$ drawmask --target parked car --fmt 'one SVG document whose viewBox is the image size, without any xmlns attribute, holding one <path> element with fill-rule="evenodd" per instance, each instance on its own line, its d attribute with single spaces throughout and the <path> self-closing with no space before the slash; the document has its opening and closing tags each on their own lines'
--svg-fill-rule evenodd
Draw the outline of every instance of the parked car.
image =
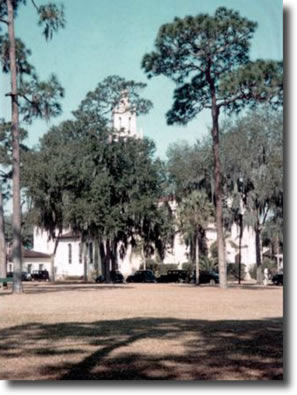
<svg viewBox="0 0 297 395">
<path fill-rule="evenodd" d="M 200 271 L 199 274 L 199 284 L 213 284 L 211 285 L 218 284 L 219 282 L 219 274 L 213 271 Z M 196 279 L 196 271 L 194 271 L 188 278 L 188 282 L 193 283 L 195 283 Z"/>
<path fill-rule="evenodd" d="M 110 274 L 110 279 L 112 283 L 123 283 L 124 281 L 124 277 L 120 271 L 111 271 Z M 95 282 L 98 283 L 104 283 L 105 281 L 105 279 L 103 275 L 100 275 L 96 277 Z"/>
<path fill-rule="evenodd" d="M 30 273 L 26 272 L 22 272 L 22 273 L 21 277 L 22 281 L 31 281 L 32 279 L 32 277 Z M 7 278 L 13 278 L 13 272 L 7 272 Z"/>
<path fill-rule="evenodd" d="M 31 273 L 32 281 L 49 281 L 49 274 L 47 270 L 36 270 Z"/>
<path fill-rule="evenodd" d="M 134 275 L 132 275 L 128 276 L 126 280 L 127 282 L 142 283 L 155 283 L 156 281 L 156 279 L 154 273 L 150 270 L 139 270 L 134 273 Z"/>
<path fill-rule="evenodd" d="M 283 285 L 283 273 L 276 273 L 272 278 L 272 280 L 273 284 L 278 285 Z"/>
<path fill-rule="evenodd" d="M 175 269 L 177 270 L 169 270 L 166 274 L 162 275 L 158 278 L 157 277 L 157 282 L 164 283 L 169 283 L 176 282 L 174 283 L 181 282 L 185 282 L 187 278 L 187 274 L 188 274 L 187 270 L 181 270 Z"/>
<path fill-rule="evenodd" d="M 30 273 L 26 272 L 22 272 L 22 281 L 32 281 L 32 277 Z"/>
</svg>

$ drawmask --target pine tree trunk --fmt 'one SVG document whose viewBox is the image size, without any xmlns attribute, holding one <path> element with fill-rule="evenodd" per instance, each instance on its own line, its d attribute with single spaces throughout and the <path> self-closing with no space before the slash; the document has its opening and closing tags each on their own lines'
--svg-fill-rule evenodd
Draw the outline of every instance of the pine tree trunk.
<svg viewBox="0 0 297 395">
<path fill-rule="evenodd" d="M 197 231 L 195 243 L 195 259 L 196 273 L 196 277 L 195 282 L 196 280 L 196 285 L 199 285 L 200 267 L 199 269 L 200 264 L 199 266 L 200 261 L 199 256 L 199 243 L 198 228 Z"/>
<path fill-rule="evenodd" d="M 224 233 L 223 230 L 223 208 L 222 199 L 221 176 L 221 168 L 219 152 L 219 127 L 218 123 L 219 111 L 218 107 L 213 103 L 212 114 L 213 125 L 212 130 L 213 147 L 214 163 L 214 168 L 215 190 L 216 216 L 217 241 L 218 251 L 219 278 L 221 288 L 226 288 L 227 286 L 226 261 L 225 263 Z"/>
<path fill-rule="evenodd" d="M 21 230 L 21 213 L 20 190 L 20 160 L 19 137 L 19 116 L 18 103 L 17 80 L 16 55 L 15 47 L 14 18 L 12 0 L 7 0 L 8 22 L 9 50 L 9 54 L 11 78 L 11 97 L 12 119 L 12 136 L 13 158 L 13 236 L 13 241 L 12 250 L 14 275 L 13 290 L 14 293 L 22 293 L 23 289 L 21 276 L 22 270 L 22 253 Z"/>
<path fill-rule="evenodd" d="M 7 259 L 6 250 L 5 231 L 4 214 L 3 199 L 2 190 L 1 179 L 0 182 L 0 278 L 6 278 L 7 276 Z"/>
<path fill-rule="evenodd" d="M 263 282 L 261 255 L 261 231 L 259 222 L 258 220 L 255 229 L 255 234 L 256 254 L 256 258 L 257 276 L 257 284 L 262 284 Z"/>
</svg>

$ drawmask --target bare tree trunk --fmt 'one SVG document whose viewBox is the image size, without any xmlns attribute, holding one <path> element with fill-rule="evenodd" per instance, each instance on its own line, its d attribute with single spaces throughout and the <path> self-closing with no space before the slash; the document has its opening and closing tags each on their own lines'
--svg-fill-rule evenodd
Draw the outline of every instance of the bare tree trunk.
<svg viewBox="0 0 297 395">
<path fill-rule="evenodd" d="M 279 251 L 280 253 L 279 244 L 279 238 L 277 235 L 276 240 L 276 249 L 277 265 L 277 269 L 278 273 L 280 269 L 280 262 Z"/>
<path fill-rule="evenodd" d="M 110 270 L 111 252 L 110 241 L 108 238 L 106 241 L 106 251 L 105 268 L 105 280 L 108 284 L 111 280 L 110 275 Z"/>
<path fill-rule="evenodd" d="M 257 277 L 257 284 L 262 284 L 263 282 L 262 268 L 261 249 L 261 231 L 259 222 L 257 219 L 257 223 L 255 229 L 255 235 L 256 253 L 256 257 Z"/>
<path fill-rule="evenodd" d="M 7 259 L 6 250 L 5 231 L 4 213 L 3 200 L 2 189 L 1 180 L 0 181 L 0 278 L 6 278 L 7 276 Z"/>
<path fill-rule="evenodd" d="M 223 208 L 222 199 L 221 176 L 221 168 L 219 152 L 219 126 L 218 124 L 219 110 L 217 106 L 213 104 L 212 113 L 213 124 L 212 131 L 213 146 L 214 164 L 215 191 L 216 215 L 217 240 L 218 252 L 219 278 L 221 288 L 226 288 L 227 286 L 226 261 L 225 263 L 224 233 L 223 232 Z"/>
<path fill-rule="evenodd" d="M 239 223 L 240 230 L 239 239 L 239 252 L 238 269 L 238 284 L 241 284 L 241 272 L 242 254 L 242 245 L 243 227 L 243 221 L 242 214 L 240 214 Z"/>
<path fill-rule="evenodd" d="M 55 269 L 54 264 L 57 248 L 59 243 L 59 239 L 61 232 L 58 235 L 57 239 L 56 237 L 53 253 L 51 255 L 51 267 L 50 280 L 51 282 L 55 282 Z"/>
<path fill-rule="evenodd" d="M 99 259 L 100 261 L 99 254 L 99 243 L 97 239 L 95 239 L 94 242 L 94 267 L 96 275 L 96 278 L 99 274 Z"/>
<path fill-rule="evenodd" d="M 143 270 L 146 270 L 146 256 L 145 252 L 145 248 L 144 244 L 142 249 L 143 261 Z"/>
<path fill-rule="evenodd" d="M 9 55 L 11 76 L 11 97 L 12 119 L 12 135 L 13 157 L 13 242 L 12 251 L 14 272 L 13 293 L 22 293 L 23 289 L 21 277 L 22 269 L 22 253 L 21 230 L 21 213 L 20 190 L 20 160 L 19 137 L 19 116 L 18 103 L 17 80 L 16 55 L 15 46 L 14 19 L 12 0 L 6 0 L 7 4 L 8 20 L 9 51 Z"/>
<path fill-rule="evenodd" d="M 200 267 L 199 250 L 199 232 L 197 228 L 197 231 L 195 243 L 195 257 L 196 275 L 196 285 L 199 285 L 200 270 L 199 265 Z"/>
<path fill-rule="evenodd" d="M 104 244 L 101 238 L 98 241 L 98 249 L 99 267 L 99 275 L 105 276 L 105 272 L 104 263 L 105 255 Z"/>
<path fill-rule="evenodd" d="M 87 257 L 87 244 L 85 240 L 83 241 L 82 242 L 82 247 L 83 265 L 83 281 L 86 282 L 87 280 L 87 264 L 88 266 Z"/>
<path fill-rule="evenodd" d="M 112 271 L 116 271 L 117 269 L 117 243 L 114 239 L 111 243 L 111 261 Z"/>
</svg>

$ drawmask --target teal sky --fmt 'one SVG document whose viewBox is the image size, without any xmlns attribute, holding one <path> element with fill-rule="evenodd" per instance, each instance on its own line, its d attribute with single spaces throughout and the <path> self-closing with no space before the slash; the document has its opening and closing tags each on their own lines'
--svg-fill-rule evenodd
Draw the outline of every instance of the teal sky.
<svg viewBox="0 0 297 395">
<path fill-rule="evenodd" d="M 47 124 L 41 121 L 37 121 L 27 128 L 29 132 L 29 146 L 37 144 L 39 137 L 47 131 L 50 126 L 71 117 L 71 112 L 75 110 L 88 91 L 94 89 L 99 82 L 109 75 L 119 75 L 125 78 L 148 83 L 143 95 L 153 101 L 154 107 L 149 114 L 138 119 L 138 128 L 143 128 L 145 135 L 153 139 L 157 146 L 157 153 L 164 158 L 168 145 L 178 140 L 185 140 L 192 142 L 206 134 L 210 119 L 208 113 L 203 113 L 185 127 L 166 125 L 165 114 L 171 106 L 174 84 L 164 77 L 158 77 L 148 80 L 140 67 L 141 60 L 144 54 L 152 50 L 154 41 L 161 24 L 172 21 L 175 16 L 196 15 L 200 13 L 208 13 L 213 14 L 217 7 L 224 6 L 238 10 L 241 15 L 258 22 L 258 28 L 252 41 L 251 54 L 252 59 L 260 58 L 282 60 L 282 1 L 278 0 L 203 0 L 63 0 L 67 22 L 66 28 L 58 33 L 51 42 L 45 42 L 37 23 L 36 13 L 29 0 L 27 0 L 27 6 L 20 9 L 15 26 L 17 36 L 21 38 L 32 51 L 31 61 L 35 66 L 41 78 L 46 78 L 54 72 L 65 89 L 65 98 L 62 103 L 63 115 Z M 0 116 L 9 117 L 10 111 L 7 100 L 0 97 Z M 8 78 L 1 76 L 2 91 L 9 92 Z M 49 1 L 37 0 L 38 5 Z"/>
</svg>

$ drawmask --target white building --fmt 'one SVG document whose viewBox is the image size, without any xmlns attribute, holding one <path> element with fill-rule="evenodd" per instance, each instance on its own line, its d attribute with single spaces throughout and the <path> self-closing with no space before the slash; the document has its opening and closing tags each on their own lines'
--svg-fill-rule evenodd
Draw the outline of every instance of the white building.
<svg viewBox="0 0 297 395">
<path fill-rule="evenodd" d="M 70 231 L 65 231 L 56 241 L 49 239 L 47 232 L 35 226 L 33 238 L 33 250 L 23 250 L 23 271 L 27 271 L 30 273 L 35 270 L 48 270 L 51 274 L 51 261 L 53 256 L 55 275 L 56 279 L 74 278 L 79 278 L 83 279 L 85 274 L 89 279 L 93 278 L 98 274 L 104 273 L 104 270 L 96 252 L 96 246 L 94 242 L 87 243 L 87 250 L 86 259 L 83 259 L 82 245 L 79 236 Z M 163 264 L 176 264 L 178 268 L 182 268 L 182 264 L 189 261 L 189 249 L 185 244 L 181 235 L 177 232 L 174 239 L 173 245 L 168 248 Z M 122 272 L 125 277 L 139 269 L 142 262 L 142 258 L 140 254 L 136 254 L 129 244 L 124 257 L 122 257 L 118 253 L 118 269 Z M 247 271 L 256 261 L 254 233 L 250 228 L 244 228 L 242 240 L 242 263 L 246 265 Z M 225 250 L 227 263 L 233 263 L 237 261 L 239 238 L 239 230 L 234 223 L 230 236 L 226 240 L 226 246 Z M 216 240 L 216 230 L 214 225 L 210 224 L 206 231 L 206 237 L 208 250 Z M 10 259 L 8 265 L 8 271 L 13 271 L 13 265 Z M 54 256 L 53 255 L 56 244 L 56 252 Z"/>
</svg>

